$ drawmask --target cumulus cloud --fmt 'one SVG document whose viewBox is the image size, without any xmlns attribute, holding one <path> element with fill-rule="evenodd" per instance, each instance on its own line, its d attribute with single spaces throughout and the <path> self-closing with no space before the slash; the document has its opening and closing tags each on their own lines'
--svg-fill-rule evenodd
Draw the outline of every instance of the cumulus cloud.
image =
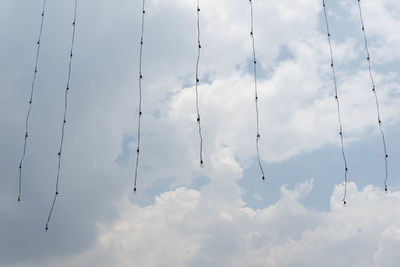
<svg viewBox="0 0 400 267">
<path fill-rule="evenodd" d="M 127 200 L 119 207 L 120 219 L 111 224 L 99 224 L 100 231 L 95 247 L 89 251 L 63 260 L 61 266 L 174 266 L 320 266 L 397 266 L 399 260 L 400 232 L 399 217 L 400 191 L 385 194 L 381 189 L 370 186 L 360 189 L 352 182 L 349 187 L 349 205 L 344 208 L 341 204 L 343 185 L 336 186 L 331 197 L 331 208 L 325 212 L 319 212 L 308 209 L 299 202 L 312 190 L 312 179 L 291 189 L 282 186 L 280 200 L 264 209 L 251 209 L 242 202 L 232 201 L 231 204 L 218 202 L 212 204 L 204 199 L 204 192 L 181 187 L 157 196 L 154 205 L 143 207 L 131 204 Z M 50 265 L 55 262 L 40 262 L 40 266 Z M 30 266 L 36 265 L 31 262 Z"/>
</svg>

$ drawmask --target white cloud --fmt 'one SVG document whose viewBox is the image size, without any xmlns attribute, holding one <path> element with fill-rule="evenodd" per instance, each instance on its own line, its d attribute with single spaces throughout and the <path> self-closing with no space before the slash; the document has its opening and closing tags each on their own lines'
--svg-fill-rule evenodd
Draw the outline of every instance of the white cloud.
<svg viewBox="0 0 400 267">
<path fill-rule="evenodd" d="M 394 62 L 399 61 L 400 53 L 396 48 L 400 40 L 399 34 L 395 34 L 396 30 L 400 28 L 400 3 L 395 0 L 383 0 L 379 1 L 367 0 L 362 0 L 361 4 L 367 37 L 369 38 L 371 47 L 372 59 L 374 61 L 378 61 L 375 63 Z M 355 23 L 357 23 L 357 28 L 361 28 L 359 17 L 358 9 L 356 1 L 341 1 L 341 4 L 349 10 Z M 362 34 L 360 30 L 358 34 Z"/>
<path fill-rule="evenodd" d="M 400 245 L 400 190 L 385 194 L 382 189 L 369 186 L 359 190 L 353 182 L 349 186 L 349 205 L 344 208 L 341 204 L 343 185 L 336 186 L 331 198 L 331 209 L 325 212 L 317 212 L 304 207 L 299 201 L 312 190 L 312 180 L 296 186 L 292 191 L 282 186 L 280 201 L 264 209 L 253 210 L 234 198 L 229 202 L 207 202 L 203 191 L 190 190 L 182 187 L 158 196 L 154 205 L 141 207 L 125 202 L 119 207 L 120 219 L 109 225 L 99 224 L 100 232 L 97 243 L 93 249 L 80 255 L 57 260 L 66 266 L 167 266 L 305 266 L 309 267 L 318 266 L 397 266 L 399 258 L 398 250 Z M 46 262 L 41 262 L 39 266 L 45 266 Z M 36 265 L 31 262 L 30 266 Z"/>
</svg>

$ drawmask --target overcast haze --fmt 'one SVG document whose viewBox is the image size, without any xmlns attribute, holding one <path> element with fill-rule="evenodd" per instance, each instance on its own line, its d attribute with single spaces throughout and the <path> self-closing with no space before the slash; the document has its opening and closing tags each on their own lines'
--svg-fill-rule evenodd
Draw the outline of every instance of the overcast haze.
<svg viewBox="0 0 400 267">
<path fill-rule="evenodd" d="M 76 38 L 60 186 L 60 196 L 47 234 L 44 229 L 54 190 L 73 17 L 73 1 L 48 1 L 24 170 L 22 204 L 17 204 L 19 159 L 23 148 L 24 124 L 35 60 L 35 52 L 42 4 L 41 0 L 1 0 L 0 8 L 0 266 L 289 266 L 336 266 L 366 267 L 397 266 L 400 259 L 400 116 L 400 2 L 396 0 L 361 0 L 389 154 L 389 194 L 384 194 L 384 162 L 373 94 L 371 88 L 356 0 L 326 0 L 330 23 L 342 110 L 345 145 L 349 166 L 348 206 L 343 208 L 343 167 L 328 45 L 322 10 L 322 0 L 253 0 L 257 64 L 259 69 L 260 148 L 267 181 L 262 183 L 256 160 L 254 90 L 253 86 L 250 29 L 250 9 L 248 0 L 201 0 L 202 57 L 200 63 L 200 106 L 204 139 L 205 168 L 199 167 L 194 81 L 197 50 L 196 19 L 196 0 L 147 0 L 143 68 L 143 134 L 137 194 L 133 195 L 133 176 L 137 137 L 139 41 L 142 3 L 138 0 L 79 0 Z"/>
</svg>

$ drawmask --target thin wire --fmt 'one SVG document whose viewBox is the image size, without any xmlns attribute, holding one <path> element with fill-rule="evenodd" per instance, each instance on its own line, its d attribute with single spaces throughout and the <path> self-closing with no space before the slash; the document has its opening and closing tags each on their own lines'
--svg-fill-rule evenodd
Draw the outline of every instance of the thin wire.
<svg viewBox="0 0 400 267">
<path fill-rule="evenodd" d="M 249 0 L 251 12 L 251 30 L 250 34 L 252 41 L 253 56 L 254 76 L 255 99 L 256 117 L 256 127 L 257 131 L 256 140 L 256 148 L 258 164 L 262 175 L 262 180 L 265 180 L 265 175 L 261 162 L 259 148 L 260 135 L 259 126 L 259 116 L 258 99 L 259 101 L 258 95 L 257 74 L 257 65 L 255 47 L 254 26 L 254 18 L 253 5 L 252 0 Z"/>
<path fill-rule="evenodd" d="M 385 166 L 385 175 L 384 186 L 386 193 L 388 190 L 387 182 L 388 180 L 388 159 L 387 146 L 381 118 L 380 111 L 380 107 L 376 90 L 376 87 L 372 72 L 370 55 L 369 51 L 367 38 L 365 30 L 365 28 L 360 0 L 356 0 L 358 1 L 358 5 L 361 25 L 362 32 L 363 32 L 365 48 L 367 58 L 370 80 L 371 80 L 372 90 L 374 94 L 376 104 L 377 114 L 378 124 L 382 139 L 383 145 L 384 156 Z"/>
<path fill-rule="evenodd" d="M 200 150 L 199 154 L 200 158 L 200 166 L 202 167 L 204 166 L 203 157 L 203 141 L 201 123 L 200 117 L 199 100 L 199 94 L 198 87 L 200 82 L 199 77 L 199 67 L 201 51 L 202 46 L 201 45 L 200 36 L 201 38 L 200 31 L 200 4 L 199 0 L 197 0 L 197 27 L 198 47 L 198 54 L 196 64 L 196 83 L 195 87 L 196 97 L 196 103 L 197 117 L 198 129 L 200 141 Z"/>
<path fill-rule="evenodd" d="M 38 70 L 39 57 L 40 53 L 42 35 L 43 31 L 44 20 L 47 0 L 44 0 L 43 3 L 41 15 L 41 20 L 38 41 L 36 42 L 37 46 L 35 65 L 30 95 L 28 112 L 27 112 L 25 124 L 25 132 L 23 152 L 21 158 L 19 166 L 19 177 L 18 202 L 21 202 L 22 180 L 22 170 L 27 148 L 28 133 L 29 125 L 29 121 L 33 103 L 34 92 Z"/>
<path fill-rule="evenodd" d="M 138 117 L 137 138 L 137 149 L 136 164 L 135 168 L 134 187 L 134 192 L 136 192 L 137 188 L 137 184 L 138 170 L 139 162 L 141 134 L 141 128 L 142 106 L 142 78 L 143 80 L 142 71 L 142 61 L 143 47 L 144 33 L 145 11 L 145 0 L 143 0 L 142 5 L 142 18 L 141 31 L 140 46 L 139 67 L 139 81 L 138 79 L 139 87 L 139 110 Z"/>
<path fill-rule="evenodd" d="M 344 164 L 344 184 L 345 186 L 343 199 L 342 201 L 345 206 L 347 204 L 346 200 L 347 194 L 347 186 L 348 182 L 347 178 L 348 172 L 348 166 L 344 147 L 344 143 L 343 130 L 341 114 L 340 103 L 338 95 L 338 90 L 336 72 L 334 64 L 333 52 L 332 47 L 331 38 L 331 34 L 328 19 L 327 17 L 326 6 L 325 0 L 323 0 L 323 8 L 325 19 L 329 46 L 330 52 L 331 66 L 333 77 L 335 94 L 335 98 L 337 106 L 337 110 L 339 125 L 339 133 L 340 137 L 341 145 L 342 156 Z"/>
<path fill-rule="evenodd" d="M 56 183 L 55 192 L 51 207 L 46 224 L 45 230 L 47 231 L 51 217 L 53 212 L 57 197 L 59 196 L 59 184 L 61 165 L 62 154 L 64 139 L 65 128 L 67 115 L 68 103 L 68 93 L 70 88 L 70 84 L 72 67 L 72 62 L 73 52 L 75 41 L 76 26 L 77 8 L 78 0 L 74 0 L 74 16 L 72 26 L 73 27 L 72 32 L 72 37 L 70 53 L 67 80 L 67 84 L 65 92 L 64 101 L 64 113 L 62 127 L 61 137 L 59 150 L 58 155 L 58 163 Z"/>
</svg>

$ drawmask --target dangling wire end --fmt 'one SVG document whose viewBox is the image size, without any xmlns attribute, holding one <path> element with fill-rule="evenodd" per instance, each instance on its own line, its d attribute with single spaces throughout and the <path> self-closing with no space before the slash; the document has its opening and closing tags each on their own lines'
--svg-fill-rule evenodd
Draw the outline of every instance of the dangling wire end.
<svg viewBox="0 0 400 267">
<path fill-rule="evenodd" d="M 140 39 L 139 58 L 139 71 L 138 84 L 139 98 L 138 115 L 137 134 L 137 138 L 136 161 L 135 165 L 134 184 L 134 193 L 136 193 L 136 183 L 138 178 L 139 164 L 139 160 L 141 144 L 141 122 L 143 114 L 142 111 L 142 86 L 143 76 L 142 72 L 143 50 L 144 38 L 145 16 L 145 0 L 142 0 L 142 4 L 141 27 L 141 35 Z"/>
<path fill-rule="evenodd" d="M 368 42 L 365 25 L 364 24 L 363 14 L 361 5 L 360 0 L 358 0 L 358 5 L 360 22 L 364 40 L 364 44 L 367 61 L 368 69 L 372 88 L 373 94 L 375 99 L 377 115 L 378 122 L 378 126 L 381 134 L 383 150 L 384 150 L 385 173 L 385 182 L 384 180 L 385 188 L 385 192 L 388 179 L 388 161 L 387 146 L 384 132 L 383 128 L 383 124 L 381 118 L 381 113 L 379 101 L 373 74 L 372 67 L 371 57 L 370 55 Z"/>
<path fill-rule="evenodd" d="M 43 30 L 44 20 L 44 15 L 46 8 L 46 4 L 47 0 L 43 0 L 43 4 L 41 14 L 41 20 L 39 34 L 37 43 L 36 54 L 35 66 L 34 68 L 33 77 L 30 90 L 29 106 L 28 110 L 26 114 L 25 125 L 25 133 L 23 150 L 20 162 L 19 169 L 19 194 L 18 199 L 20 199 L 21 192 L 22 188 L 21 182 L 23 177 L 22 176 L 22 165 L 25 159 L 26 151 L 27 153 L 28 138 L 28 134 L 30 118 L 31 113 L 32 109 L 32 102 L 34 98 L 34 95 L 36 84 L 38 70 L 40 54 L 41 42 Z"/>
<path fill-rule="evenodd" d="M 200 117 L 199 96 L 199 86 L 200 82 L 199 73 L 199 67 L 201 54 L 201 50 L 202 46 L 201 43 L 200 12 L 200 0 L 197 0 L 197 32 L 197 57 L 195 71 L 195 90 L 196 100 L 195 98 L 196 104 L 197 120 L 198 130 L 200 145 L 200 149 L 199 153 L 200 159 L 200 167 L 203 168 L 203 142 L 202 129 Z"/>
<path fill-rule="evenodd" d="M 261 158 L 259 148 L 259 142 L 261 137 L 260 133 L 259 112 L 258 102 L 259 100 L 258 92 L 257 75 L 257 61 L 256 57 L 255 40 L 254 23 L 254 19 L 253 4 L 251 0 L 249 0 L 250 5 L 251 25 L 250 34 L 252 46 L 252 56 L 253 64 L 254 86 L 255 100 L 256 122 L 256 149 L 257 159 L 263 182 L 265 179 L 264 171 L 261 162 Z"/>
<path fill-rule="evenodd" d="M 328 42 L 330 55 L 330 64 L 332 72 L 334 91 L 334 95 L 336 103 L 338 123 L 339 123 L 339 133 L 340 139 L 341 151 L 344 167 L 344 196 L 342 201 L 345 207 L 346 203 L 347 204 L 346 200 L 348 179 L 347 180 L 348 172 L 348 166 L 346 157 L 345 148 L 343 129 L 341 113 L 341 107 L 339 97 L 339 92 L 337 84 L 337 79 L 335 67 L 334 63 L 333 48 L 331 39 L 331 33 L 328 18 L 326 5 L 325 0 L 322 0 L 323 8 L 323 12 L 326 25 L 326 29 Z"/>
<path fill-rule="evenodd" d="M 347 199 L 346 201 L 347 195 L 347 184 L 348 184 L 347 180 L 347 176 L 346 176 L 344 184 L 344 195 L 342 200 L 344 208 L 345 207 L 347 206 Z M 346 175 L 347 173 L 347 167 L 346 169 Z"/>
<path fill-rule="evenodd" d="M 72 32 L 72 37 L 70 49 L 70 53 L 67 76 L 67 80 L 65 93 L 64 98 L 64 113 L 62 123 L 61 137 L 60 142 L 59 149 L 57 154 L 58 160 L 58 164 L 56 180 L 55 192 L 54 196 L 49 213 L 46 225 L 46 231 L 48 230 L 48 226 L 52 217 L 53 212 L 57 199 L 59 195 L 59 185 L 60 177 L 62 162 L 62 153 L 64 144 L 65 130 L 67 118 L 68 104 L 68 92 L 70 88 L 70 84 L 72 71 L 72 59 L 75 42 L 76 29 L 75 24 L 77 16 L 77 12 L 78 0 L 74 0 L 74 5 L 73 23 Z"/>
</svg>

